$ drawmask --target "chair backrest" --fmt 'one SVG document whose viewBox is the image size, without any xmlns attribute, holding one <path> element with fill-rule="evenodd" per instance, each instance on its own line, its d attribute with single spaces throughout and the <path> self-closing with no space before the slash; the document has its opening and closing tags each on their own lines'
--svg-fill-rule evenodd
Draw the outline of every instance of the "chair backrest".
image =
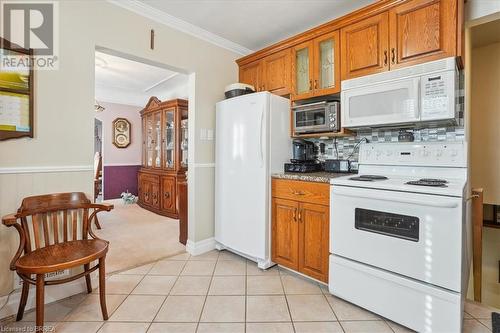
<svg viewBox="0 0 500 333">
<path fill-rule="evenodd" d="M 72 193 L 60 193 L 28 197 L 23 200 L 21 206 L 18 210 L 16 217 L 21 220 L 21 227 L 25 236 L 25 241 L 24 252 L 28 253 L 36 249 L 42 248 L 46 246 L 69 241 L 88 238 L 88 224 L 90 200 L 81 192 L 74 192 Z"/>
<path fill-rule="evenodd" d="M 94 178 L 95 180 L 99 179 L 100 174 L 102 170 L 102 157 L 100 152 L 96 152 L 94 156 Z"/>
</svg>

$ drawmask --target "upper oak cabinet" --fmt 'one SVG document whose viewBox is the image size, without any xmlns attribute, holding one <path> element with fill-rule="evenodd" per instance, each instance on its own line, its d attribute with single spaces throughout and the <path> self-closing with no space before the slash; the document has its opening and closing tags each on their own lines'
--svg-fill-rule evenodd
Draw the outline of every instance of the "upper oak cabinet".
<svg viewBox="0 0 500 333">
<path fill-rule="evenodd" d="M 267 90 L 283 95 L 290 91 L 292 101 L 338 93 L 341 89 L 340 81 L 449 57 L 457 56 L 457 65 L 463 66 L 463 14 L 464 0 L 380 0 L 358 10 L 287 39 L 237 60 L 240 70 L 240 81 L 254 85 L 258 91 Z"/>
<path fill-rule="evenodd" d="M 252 62 L 246 65 L 240 67 L 239 74 L 240 82 L 249 84 L 255 87 L 256 91 L 267 91 L 281 96 L 290 94 L 290 70 L 291 72 L 290 50 L 286 49 L 275 53 L 258 61 Z"/>
<path fill-rule="evenodd" d="M 262 79 L 262 74 L 261 61 L 256 61 L 240 67 L 239 70 L 239 82 L 251 85 L 255 87 L 256 91 L 260 91 Z"/>
<path fill-rule="evenodd" d="M 292 85 L 293 89 L 292 98 L 296 100 L 312 97 L 336 93 L 340 92 L 340 80 L 339 31 L 334 31 L 298 45 L 292 47 Z"/>
<path fill-rule="evenodd" d="M 262 61 L 262 84 L 261 91 L 268 91 L 281 96 L 290 94 L 290 76 L 291 72 L 290 68 L 290 50 L 286 49 L 266 57 Z"/>
<path fill-rule="evenodd" d="M 389 69 L 388 63 L 389 59 L 388 31 L 389 25 L 388 13 L 384 12 L 347 26 L 341 30 L 341 53 L 342 79 L 344 80 L 369 74 L 379 73 Z"/>
<path fill-rule="evenodd" d="M 390 67 L 392 69 L 438 59 L 455 55 L 457 51 L 457 2 L 450 0 L 411 0 L 393 8 L 389 12 L 391 59 Z"/>
</svg>

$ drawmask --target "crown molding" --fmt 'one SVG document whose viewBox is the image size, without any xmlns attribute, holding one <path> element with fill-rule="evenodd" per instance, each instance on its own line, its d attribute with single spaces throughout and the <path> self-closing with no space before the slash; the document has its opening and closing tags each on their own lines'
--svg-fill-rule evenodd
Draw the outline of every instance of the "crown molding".
<svg viewBox="0 0 500 333">
<path fill-rule="evenodd" d="M 203 40 L 241 55 L 247 55 L 255 52 L 241 45 L 226 39 L 220 36 L 210 32 L 202 28 L 192 24 L 145 4 L 138 0 L 107 0 L 107 2 L 131 11 L 135 13 L 148 18 L 154 21 L 172 28 L 183 32 Z"/>
</svg>

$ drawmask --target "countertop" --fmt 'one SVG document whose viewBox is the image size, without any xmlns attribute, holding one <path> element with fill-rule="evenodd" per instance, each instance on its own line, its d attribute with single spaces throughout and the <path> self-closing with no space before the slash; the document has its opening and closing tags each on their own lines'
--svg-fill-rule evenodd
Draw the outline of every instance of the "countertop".
<svg viewBox="0 0 500 333">
<path fill-rule="evenodd" d="M 342 173 L 320 172 L 302 173 L 284 172 L 279 173 L 274 173 L 270 176 L 273 178 L 283 179 L 296 180 L 313 182 L 330 183 L 330 180 L 334 178 L 346 176 L 355 174 L 351 173 Z"/>
</svg>

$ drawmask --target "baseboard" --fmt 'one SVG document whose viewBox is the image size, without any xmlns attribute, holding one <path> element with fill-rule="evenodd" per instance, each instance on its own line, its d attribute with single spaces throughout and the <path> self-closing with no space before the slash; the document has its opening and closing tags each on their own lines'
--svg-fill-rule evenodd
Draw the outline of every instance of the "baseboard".
<svg viewBox="0 0 500 333">
<path fill-rule="evenodd" d="M 215 249 L 215 243 L 216 245 L 215 239 L 212 237 L 201 241 L 196 242 L 190 241 L 192 240 L 187 240 L 186 247 L 186 251 L 192 255 L 199 255 L 210 251 L 214 249 Z"/>
<path fill-rule="evenodd" d="M 80 293 L 86 292 L 86 285 L 84 277 L 68 283 L 45 287 L 45 304 L 51 303 Z M 4 318 L 16 315 L 18 310 L 21 292 L 20 288 L 9 296 L 4 296 L 0 297 L 0 305 L 5 304 L 5 305 L 0 311 L 0 320 Z M 26 306 L 25 311 L 35 308 L 35 301 L 36 295 L 34 286 L 31 286 Z M 91 274 L 91 280 L 93 288 L 98 287 L 98 274 L 96 272 Z M 6 302 L 8 297 L 8 302 Z"/>
</svg>

